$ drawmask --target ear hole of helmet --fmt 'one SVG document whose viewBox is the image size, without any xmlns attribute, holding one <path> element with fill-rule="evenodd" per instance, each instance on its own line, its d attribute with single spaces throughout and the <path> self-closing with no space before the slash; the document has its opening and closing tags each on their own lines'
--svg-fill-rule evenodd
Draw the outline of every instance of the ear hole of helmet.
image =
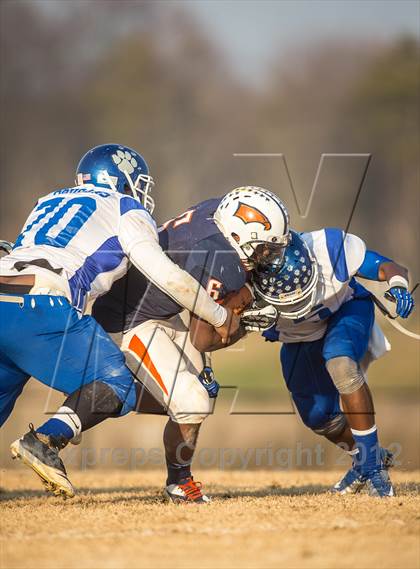
<svg viewBox="0 0 420 569">
<path fill-rule="evenodd" d="M 239 235 L 238 235 L 235 233 L 231 233 L 232 238 L 238 243 L 240 242 L 240 238 Z"/>
</svg>

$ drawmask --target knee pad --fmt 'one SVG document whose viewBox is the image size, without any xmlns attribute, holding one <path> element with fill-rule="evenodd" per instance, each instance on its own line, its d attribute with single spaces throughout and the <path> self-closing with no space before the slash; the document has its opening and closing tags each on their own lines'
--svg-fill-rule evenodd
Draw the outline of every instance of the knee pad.
<svg viewBox="0 0 420 569">
<path fill-rule="evenodd" d="M 172 421 L 179 424 L 201 424 L 206 418 L 209 415 L 213 412 L 211 402 L 205 409 L 189 413 L 185 412 L 174 412 L 169 409 L 169 414 Z"/>
<path fill-rule="evenodd" d="M 319 425 L 323 425 L 328 419 L 331 414 L 329 410 L 325 405 L 315 402 L 308 408 L 298 408 L 299 414 L 305 426 L 312 430 L 316 429 Z"/>
<path fill-rule="evenodd" d="M 191 398 L 185 405 L 185 401 L 182 405 L 174 401 L 169 403 L 168 412 L 173 422 L 181 424 L 200 424 L 205 420 L 207 416 L 213 413 L 214 401 L 216 400 L 209 398 L 207 392 L 201 397 Z"/>
<path fill-rule="evenodd" d="M 335 386 L 340 394 L 349 394 L 358 390 L 365 382 L 364 376 L 357 362 L 346 356 L 341 356 L 328 360 L 326 363 L 326 367 L 332 379 Z"/>
<path fill-rule="evenodd" d="M 337 415 L 328 421 L 320 427 L 312 429 L 316 434 L 328 437 L 333 436 L 339 436 L 344 431 L 347 426 L 347 419 L 343 413 Z"/>
<path fill-rule="evenodd" d="M 168 413 L 174 423 L 185 424 L 197 424 L 202 423 L 207 416 L 213 413 L 215 399 L 210 398 L 208 392 L 195 374 L 185 371 L 178 374 L 177 380 L 172 391 L 167 407 Z"/>
<path fill-rule="evenodd" d="M 104 419 L 110 417 L 118 417 L 121 413 L 123 407 L 123 403 L 112 388 L 108 385 L 99 381 L 94 381 L 83 386 L 78 390 L 72 393 L 66 400 L 65 404 L 77 414 L 84 430 L 88 429 L 99 423 Z"/>
</svg>

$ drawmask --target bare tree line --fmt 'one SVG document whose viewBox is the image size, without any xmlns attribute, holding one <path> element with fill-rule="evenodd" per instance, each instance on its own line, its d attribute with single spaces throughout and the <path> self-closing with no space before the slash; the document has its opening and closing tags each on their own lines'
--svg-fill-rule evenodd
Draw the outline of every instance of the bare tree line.
<svg viewBox="0 0 420 569">
<path fill-rule="evenodd" d="M 274 53 L 270 73 L 263 83 L 250 72 L 248 81 L 240 81 L 226 63 L 224 55 L 187 12 L 154 3 L 99 2 L 100 8 L 93 11 L 91 3 L 63 3 L 48 11 L 33 2 L 5 2 L 0 7 L 1 84 L 0 211 L 1 237 L 14 239 L 35 197 L 56 187 L 72 184 L 76 161 L 91 145 L 118 140 L 143 152 L 156 178 L 159 222 L 208 196 L 216 196 L 240 184 L 251 183 L 269 186 L 288 202 L 292 201 L 277 160 L 234 159 L 234 152 L 285 153 L 300 200 L 307 200 L 322 152 L 373 153 L 372 165 L 351 227 L 375 246 L 411 264 L 418 240 L 420 130 L 419 110 L 418 38 L 404 38 L 393 44 L 339 43 L 305 46 L 283 58 Z M 349 208 L 348 198 L 355 177 L 353 163 L 335 162 L 320 179 L 322 190 L 307 221 L 300 220 L 291 202 L 292 219 L 299 228 L 320 225 L 342 225 Z"/>
</svg>

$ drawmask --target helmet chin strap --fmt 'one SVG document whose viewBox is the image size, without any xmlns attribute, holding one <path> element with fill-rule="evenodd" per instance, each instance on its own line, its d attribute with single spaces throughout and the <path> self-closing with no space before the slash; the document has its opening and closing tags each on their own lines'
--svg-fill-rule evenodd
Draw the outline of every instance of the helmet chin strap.
<svg viewBox="0 0 420 569">
<path fill-rule="evenodd" d="M 101 173 L 103 173 L 105 179 L 110 187 L 113 191 L 118 192 L 117 188 L 111 178 L 107 170 L 105 170 Z"/>
<path fill-rule="evenodd" d="M 241 258 L 242 259 L 240 259 L 243 266 L 246 271 L 250 271 L 254 269 L 255 267 L 255 263 L 251 260 L 247 258 L 246 260 Z"/>
<path fill-rule="evenodd" d="M 141 198 L 140 198 L 138 190 L 136 186 L 138 179 L 136 180 L 136 184 L 134 184 L 130 176 L 126 170 L 124 170 L 124 174 L 127 180 L 134 199 L 135 199 L 141 203 Z"/>
<path fill-rule="evenodd" d="M 238 255 L 243 266 L 246 271 L 250 271 L 254 269 L 255 268 L 255 264 L 251 257 L 247 255 L 242 246 L 240 246 L 232 237 L 231 244 L 233 246 Z"/>
</svg>

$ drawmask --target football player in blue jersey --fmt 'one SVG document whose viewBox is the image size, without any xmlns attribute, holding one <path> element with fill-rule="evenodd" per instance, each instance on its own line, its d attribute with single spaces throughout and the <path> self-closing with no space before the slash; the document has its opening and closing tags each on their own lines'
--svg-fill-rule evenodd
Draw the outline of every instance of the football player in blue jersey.
<svg viewBox="0 0 420 569">
<path fill-rule="evenodd" d="M 183 310 L 181 306 L 151 283 L 133 267 L 125 277 L 116 282 L 109 293 L 97 300 L 93 308 L 93 315 L 121 346 L 130 368 L 145 388 L 143 394 L 150 393 L 169 417 L 164 433 L 164 441 L 168 473 L 164 495 L 174 502 L 205 503 L 209 500 L 191 474 L 191 464 L 201 422 L 211 413 L 218 388 L 211 369 L 208 352 L 224 347 L 211 327 L 202 319 Z M 254 266 L 280 258 L 289 239 L 288 216 L 283 204 L 276 196 L 267 190 L 255 187 L 242 187 L 234 190 L 223 198 L 206 200 L 167 222 L 159 230 L 159 242 L 169 257 L 196 278 L 216 301 L 239 311 L 252 301 L 251 287 L 247 284 L 247 276 Z M 237 340 L 245 331 L 240 329 L 231 339 L 231 343 Z M 141 412 L 146 410 L 140 395 L 138 403 Z"/>
<path fill-rule="evenodd" d="M 371 496 L 387 497 L 395 495 L 386 469 L 392 459 L 389 453 L 379 447 L 373 400 L 366 379 L 367 366 L 391 347 L 375 322 L 373 297 L 354 277 L 387 282 L 389 286 L 387 295 L 395 301 L 397 314 L 406 319 L 413 310 L 414 302 L 409 290 L 408 271 L 390 259 L 366 248 L 362 239 L 337 229 L 328 228 L 317 231 L 299 234 L 293 231 L 284 258 L 257 268 L 253 273 L 253 283 L 257 299 L 253 308 L 258 314 L 258 308 L 267 305 L 274 306 L 277 311 L 274 324 L 262 334 L 267 340 L 284 342 L 279 355 L 286 383 L 298 411 L 305 425 L 334 443 L 345 446 L 353 459 L 352 467 L 333 489 L 337 493 L 356 493 L 365 487 Z M 252 326 L 252 316 L 247 328 L 256 329 L 258 325 Z"/>
<path fill-rule="evenodd" d="M 109 336 L 91 316 L 83 314 L 87 301 L 95 299 L 107 292 L 115 281 L 125 274 L 130 262 L 170 299 L 213 326 L 224 343 L 239 330 L 239 317 L 215 302 L 194 277 L 174 263 L 163 251 L 159 243 L 156 225 L 151 216 L 153 201 L 150 195 L 153 182 L 143 157 L 132 149 L 121 145 L 107 144 L 92 149 L 82 158 L 77 169 L 77 186 L 55 191 L 40 199 L 29 216 L 10 254 L 0 259 L 0 426 L 6 420 L 30 376 L 55 389 L 69 395 L 64 404 L 53 417 L 36 430 L 32 429 L 10 446 L 13 456 L 20 458 L 40 476 L 49 490 L 69 496 L 75 494 L 59 455 L 59 450 L 72 438 L 110 416 L 121 416 L 135 408 L 137 397 L 137 387 L 125 362 L 124 356 Z"/>
</svg>

